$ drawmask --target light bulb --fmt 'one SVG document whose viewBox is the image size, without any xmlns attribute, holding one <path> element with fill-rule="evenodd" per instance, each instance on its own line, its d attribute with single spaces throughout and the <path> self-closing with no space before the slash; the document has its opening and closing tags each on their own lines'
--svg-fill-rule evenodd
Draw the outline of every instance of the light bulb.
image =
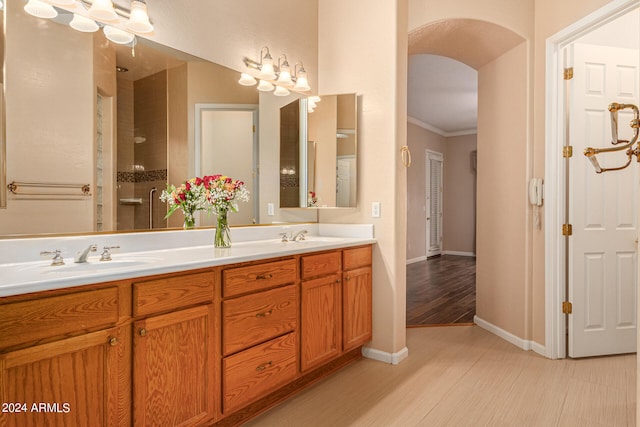
<svg viewBox="0 0 640 427">
<path fill-rule="evenodd" d="M 289 90 L 281 86 L 276 86 L 274 93 L 275 96 L 287 96 L 290 94 Z"/>
<path fill-rule="evenodd" d="M 260 91 L 266 92 L 271 91 L 274 89 L 274 85 L 264 80 L 260 80 L 260 82 L 257 88 Z"/>
<path fill-rule="evenodd" d="M 27 4 L 24 6 L 24 10 L 31 15 L 36 17 L 48 19 L 55 18 L 58 14 L 54 7 L 51 5 L 43 2 L 39 0 L 29 0 Z"/>
<path fill-rule="evenodd" d="M 102 29 L 107 39 L 117 44 L 123 44 L 123 45 L 131 43 L 134 39 L 134 35 L 118 28 L 111 26 L 107 25 Z"/>
<path fill-rule="evenodd" d="M 88 11 L 89 15 L 93 18 L 102 21 L 112 21 L 117 19 L 117 14 L 114 9 L 113 4 L 111 0 L 94 0 L 91 6 Z"/>
<path fill-rule="evenodd" d="M 72 28 L 78 31 L 85 32 L 96 32 L 99 28 L 98 24 L 94 21 L 86 17 L 77 14 L 73 14 L 73 18 L 69 24 Z"/>
<path fill-rule="evenodd" d="M 247 86 L 252 86 L 256 84 L 257 82 L 255 78 L 249 74 L 245 73 L 241 73 L 241 77 L 239 81 L 238 81 L 240 85 Z"/>
<path fill-rule="evenodd" d="M 126 28 L 132 31 L 140 33 L 148 33 L 153 31 L 154 27 L 150 22 L 147 10 L 147 6 L 145 2 L 140 0 L 134 0 L 131 4 L 131 8 L 130 17 L 126 24 Z"/>
</svg>

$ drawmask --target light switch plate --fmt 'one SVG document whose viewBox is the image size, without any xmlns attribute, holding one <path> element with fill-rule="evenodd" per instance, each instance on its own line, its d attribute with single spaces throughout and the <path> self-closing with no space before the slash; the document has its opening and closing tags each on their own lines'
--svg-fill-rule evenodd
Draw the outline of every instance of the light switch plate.
<svg viewBox="0 0 640 427">
<path fill-rule="evenodd" d="M 372 202 L 371 211 L 371 216 L 374 218 L 380 218 L 381 214 L 381 207 L 380 202 Z"/>
<path fill-rule="evenodd" d="M 272 203 L 268 203 L 267 206 L 267 215 L 272 216 L 274 216 L 275 212 L 274 211 L 274 204 Z"/>
</svg>

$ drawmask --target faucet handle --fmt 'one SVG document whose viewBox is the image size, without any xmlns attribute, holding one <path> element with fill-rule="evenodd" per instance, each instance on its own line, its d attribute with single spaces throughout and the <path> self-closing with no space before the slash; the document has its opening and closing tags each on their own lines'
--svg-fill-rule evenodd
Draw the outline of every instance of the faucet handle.
<svg viewBox="0 0 640 427">
<path fill-rule="evenodd" d="M 104 246 L 103 251 L 101 255 L 100 261 L 109 261 L 112 259 L 111 256 L 110 249 L 113 249 L 120 248 L 120 246 L 115 245 L 117 246 Z"/>
<path fill-rule="evenodd" d="M 54 266 L 64 265 L 65 264 L 62 256 L 61 255 L 61 250 L 57 249 L 54 251 L 42 251 L 41 250 L 40 255 L 44 256 L 48 256 L 53 255 L 52 261 L 51 265 Z"/>
<path fill-rule="evenodd" d="M 282 242 L 288 242 L 290 240 L 290 236 L 285 232 L 283 232 L 278 234 L 282 236 Z"/>
</svg>

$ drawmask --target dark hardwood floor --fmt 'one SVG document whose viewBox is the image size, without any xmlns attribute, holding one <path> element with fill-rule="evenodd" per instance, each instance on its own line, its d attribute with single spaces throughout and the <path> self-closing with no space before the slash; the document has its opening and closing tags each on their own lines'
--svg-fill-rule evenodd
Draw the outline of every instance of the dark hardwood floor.
<svg viewBox="0 0 640 427">
<path fill-rule="evenodd" d="M 476 300 L 475 285 L 476 281 L 475 272 L 476 261 L 474 257 L 444 255 L 423 261 L 407 265 L 406 275 L 407 287 L 407 326 L 419 326 L 437 324 L 466 324 L 473 323 Z"/>
</svg>

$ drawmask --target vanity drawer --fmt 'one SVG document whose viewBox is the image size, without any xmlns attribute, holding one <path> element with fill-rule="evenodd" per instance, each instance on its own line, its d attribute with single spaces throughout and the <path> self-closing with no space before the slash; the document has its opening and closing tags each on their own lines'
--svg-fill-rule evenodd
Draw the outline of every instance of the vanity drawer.
<svg viewBox="0 0 640 427">
<path fill-rule="evenodd" d="M 372 261 L 372 246 L 365 246 L 367 247 L 362 247 L 350 249 L 345 249 L 343 252 L 343 269 L 348 270 L 371 265 Z"/>
<path fill-rule="evenodd" d="M 286 260 L 229 269 L 223 271 L 223 297 L 229 297 L 270 288 L 277 286 L 295 282 L 297 278 L 297 265 L 295 259 Z"/>
<path fill-rule="evenodd" d="M 56 337 L 75 332 L 80 332 L 101 327 L 109 327 L 117 324 L 119 312 L 119 290 L 116 286 L 102 289 L 70 293 L 62 295 L 0 305 L 0 348 L 7 348 L 15 345 L 36 342 L 43 339 Z"/>
<path fill-rule="evenodd" d="M 324 253 L 302 257 L 302 279 L 334 273 L 341 269 L 341 253 L 338 251 L 332 252 Z"/>
<path fill-rule="evenodd" d="M 297 374 L 296 337 L 295 333 L 290 333 L 226 358 L 223 361 L 223 412 L 229 413 L 246 405 L 258 399 L 295 379 Z"/>
<path fill-rule="evenodd" d="M 297 324 L 297 285 L 291 285 L 224 301 L 222 305 L 223 317 L 223 353 L 227 355 L 238 351 L 295 329 Z"/>
<path fill-rule="evenodd" d="M 214 287 L 215 279 L 214 272 L 199 273 L 152 280 L 133 284 L 133 316 L 141 316 L 203 303 L 211 303 L 214 298 Z"/>
</svg>

